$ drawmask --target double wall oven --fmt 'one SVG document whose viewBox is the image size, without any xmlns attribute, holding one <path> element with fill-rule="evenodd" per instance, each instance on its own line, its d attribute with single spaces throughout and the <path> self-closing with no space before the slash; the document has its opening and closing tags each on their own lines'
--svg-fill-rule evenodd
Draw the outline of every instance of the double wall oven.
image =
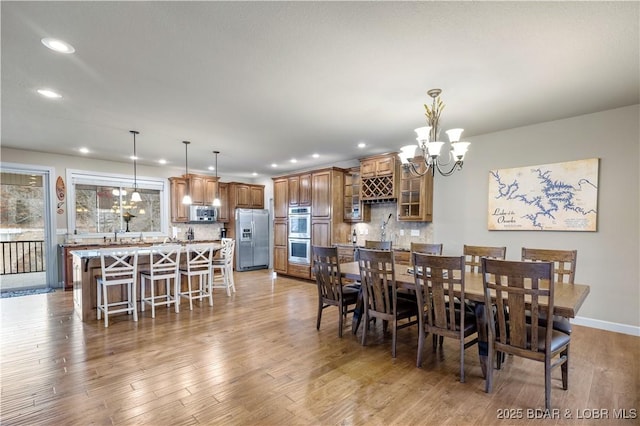
<svg viewBox="0 0 640 426">
<path fill-rule="evenodd" d="M 290 207 L 288 216 L 289 224 L 288 243 L 289 261 L 296 263 L 309 264 L 311 255 L 311 207 Z"/>
</svg>

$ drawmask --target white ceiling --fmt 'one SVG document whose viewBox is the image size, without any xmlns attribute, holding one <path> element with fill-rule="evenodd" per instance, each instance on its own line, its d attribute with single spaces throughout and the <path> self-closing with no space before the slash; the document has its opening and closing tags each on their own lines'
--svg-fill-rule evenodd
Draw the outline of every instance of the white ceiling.
<svg viewBox="0 0 640 426">
<path fill-rule="evenodd" d="M 90 157 L 128 163 L 133 147 L 130 129 L 141 131 L 137 139 L 139 163 L 151 165 L 165 157 L 171 167 L 184 168 L 184 140 L 189 140 L 189 170 L 205 171 L 214 161 L 213 150 L 219 150 L 220 175 L 251 178 L 251 172 L 273 175 L 399 149 L 415 140 L 413 129 L 423 125 L 427 89 L 443 88 L 443 128 L 464 127 L 466 137 L 640 103 L 639 2 L 150 2 L 1 2 L 2 146 L 78 156 L 81 145 L 91 149 Z M 43 37 L 61 38 L 76 47 L 74 55 L 57 54 L 40 44 Z M 63 99 L 54 101 L 40 97 L 35 90 L 44 86 L 61 92 Z M 473 150 L 482 148 L 472 145 L 466 159 L 473 162 Z M 358 141 L 368 144 L 363 151 L 356 147 Z M 296 165 L 288 162 L 292 156 L 300 160 Z"/>
</svg>

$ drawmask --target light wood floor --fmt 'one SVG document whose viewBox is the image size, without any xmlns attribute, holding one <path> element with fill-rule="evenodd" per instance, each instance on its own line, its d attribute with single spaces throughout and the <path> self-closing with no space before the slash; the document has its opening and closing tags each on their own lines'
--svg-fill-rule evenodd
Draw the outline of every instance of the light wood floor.
<svg viewBox="0 0 640 426">
<path fill-rule="evenodd" d="M 454 343 L 445 341 L 445 348 L 434 353 L 428 338 L 423 368 L 415 368 L 417 333 L 415 327 L 399 331 L 397 359 L 391 359 L 390 335 L 383 336 L 381 326 L 371 328 L 367 347 L 360 346 L 360 334 L 352 336 L 348 320 L 343 339 L 337 337 L 337 314 L 334 308 L 326 308 L 320 332 L 315 329 L 317 296 L 315 284 L 280 277 L 273 282 L 268 271 L 236 273 L 237 293 L 228 299 L 223 290 L 216 290 L 213 307 L 196 305 L 190 312 L 183 302 L 180 314 L 161 308 L 153 320 L 148 309 L 135 324 L 129 316 L 114 316 L 108 329 L 96 321 L 82 323 L 72 312 L 72 292 L 61 292 L 0 300 L 1 316 L 1 425 L 118 424 L 176 425 L 181 424 L 339 425 L 512 424 L 542 423 L 529 417 L 544 405 L 543 364 L 509 356 L 503 370 L 496 372 L 494 393 L 486 395 L 475 346 L 466 351 L 466 384 L 458 383 L 459 355 Z M 546 420 L 543 424 L 612 424 L 616 409 L 625 409 L 628 418 L 638 409 L 640 338 L 576 326 L 572 335 L 569 391 L 562 391 L 559 371 L 555 371 L 551 405 L 559 409 L 559 419 Z M 595 415 L 593 410 L 607 410 L 607 419 L 586 419 Z M 499 421 L 499 413 L 523 418 Z M 638 425 L 639 418 L 614 421 Z"/>
</svg>

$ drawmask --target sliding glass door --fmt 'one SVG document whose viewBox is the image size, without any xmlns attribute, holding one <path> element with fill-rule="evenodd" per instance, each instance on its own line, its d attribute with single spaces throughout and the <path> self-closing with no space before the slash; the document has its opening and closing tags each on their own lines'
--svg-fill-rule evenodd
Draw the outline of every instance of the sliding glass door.
<svg viewBox="0 0 640 426">
<path fill-rule="evenodd" d="M 0 267 L 0 290 L 3 292 L 15 290 L 55 287 L 59 287 L 57 270 L 54 213 L 52 202 L 54 170 L 50 168 L 6 163 L 0 163 L 0 241 L 2 261 Z"/>
</svg>

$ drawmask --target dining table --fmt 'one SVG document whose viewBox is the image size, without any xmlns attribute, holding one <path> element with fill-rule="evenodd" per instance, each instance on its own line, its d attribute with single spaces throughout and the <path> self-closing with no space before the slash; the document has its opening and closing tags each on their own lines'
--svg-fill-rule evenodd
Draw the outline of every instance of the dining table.
<svg viewBox="0 0 640 426">
<path fill-rule="evenodd" d="M 465 299 L 475 303 L 475 314 L 478 327 L 478 345 L 480 362 L 484 375 L 488 364 L 487 356 L 488 350 L 488 333 L 485 309 L 485 299 L 482 274 L 465 271 Z M 554 315 L 570 318 L 574 318 L 586 299 L 590 291 L 590 285 L 556 282 L 554 289 Z M 413 273 L 412 265 L 395 262 L 395 275 L 396 285 L 398 289 L 416 290 L 416 282 Z M 339 264 L 342 278 L 350 280 L 360 281 L 360 272 L 358 262 L 348 262 Z M 356 334 L 362 316 L 354 314 L 352 324 L 352 333 Z M 539 299 L 539 307 L 542 312 L 548 309 L 546 296 Z M 360 297 L 358 304 L 364 303 Z M 362 312 L 361 308 L 356 307 L 358 312 Z"/>
</svg>

